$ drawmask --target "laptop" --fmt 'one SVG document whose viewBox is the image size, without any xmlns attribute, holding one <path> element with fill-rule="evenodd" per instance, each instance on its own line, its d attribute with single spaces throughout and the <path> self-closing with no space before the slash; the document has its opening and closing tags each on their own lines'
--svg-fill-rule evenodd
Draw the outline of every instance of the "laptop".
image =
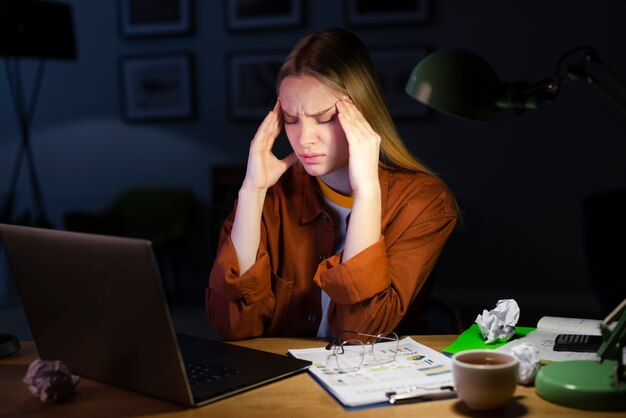
<svg viewBox="0 0 626 418">
<path fill-rule="evenodd" d="M 306 370 L 312 363 L 295 358 L 187 335 L 176 335 L 172 322 L 151 243 L 145 240 L 0 224 L 0 236 L 40 357 L 45 360 L 62 360 L 74 374 L 189 406 L 199 406 Z"/>
</svg>

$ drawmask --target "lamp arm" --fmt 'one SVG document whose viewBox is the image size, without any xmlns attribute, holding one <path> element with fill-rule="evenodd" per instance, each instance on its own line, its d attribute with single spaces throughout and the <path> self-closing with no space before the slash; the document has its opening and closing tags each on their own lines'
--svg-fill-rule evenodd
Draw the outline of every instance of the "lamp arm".
<svg viewBox="0 0 626 418">
<path fill-rule="evenodd" d="M 616 362 L 613 379 L 616 387 L 626 379 L 623 358 L 623 349 L 626 344 L 626 299 L 624 299 L 603 321 L 600 327 L 603 339 L 603 343 L 597 353 L 600 361 L 601 362 L 607 359 L 614 360 Z M 615 327 L 611 330 L 608 325 L 619 316 L 620 316 Z"/>
<path fill-rule="evenodd" d="M 581 61 L 567 67 L 565 77 L 566 80 L 573 80 L 582 79 L 591 87 L 599 93 L 626 115 L 626 84 L 599 59 L 595 50 L 589 50 Z M 594 76 L 587 71 L 588 67 L 597 71 L 604 79 L 605 83 L 600 82 L 598 78 Z"/>
<path fill-rule="evenodd" d="M 553 102 L 559 92 L 562 81 L 560 78 L 551 78 L 532 84 L 525 82 L 502 83 L 503 87 L 498 95 L 496 99 L 496 105 L 498 109 L 513 109 L 516 113 L 521 113 L 525 110 L 530 109 L 538 109 L 542 104 Z"/>
<path fill-rule="evenodd" d="M 621 111 L 626 116 L 626 101 L 620 100 L 619 96 L 618 96 L 609 89 L 603 85 L 598 83 L 593 77 L 590 76 L 585 79 L 589 85 L 603 96 Z"/>
<path fill-rule="evenodd" d="M 595 50 L 586 47 L 587 51 L 583 59 L 567 67 L 564 74 L 532 84 L 525 82 L 502 83 L 502 87 L 496 100 L 497 109 L 511 109 L 519 113 L 529 109 L 536 109 L 544 104 L 553 102 L 560 90 L 562 85 L 568 82 L 582 79 L 591 87 L 618 108 L 626 116 L 626 84 L 599 59 Z M 601 82 L 599 78 L 589 72 L 587 68 L 593 68 L 594 72 L 601 76 L 605 82 Z"/>
<path fill-rule="evenodd" d="M 625 299 L 604 319 L 601 325 L 603 327 L 608 327 L 611 322 L 615 320 L 615 319 L 620 313 L 626 309 L 626 299 Z"/>
<path fill-rule="evenodd" d="M 614 87 L 618 89 L 621 93 L 626 95 L 626 83 L 622 80 L 612 71 L 599 59 L 595 53 L 588 53 L 588 63 L 602 73 L 604 77 L 612 83 Z"/>
</svg>

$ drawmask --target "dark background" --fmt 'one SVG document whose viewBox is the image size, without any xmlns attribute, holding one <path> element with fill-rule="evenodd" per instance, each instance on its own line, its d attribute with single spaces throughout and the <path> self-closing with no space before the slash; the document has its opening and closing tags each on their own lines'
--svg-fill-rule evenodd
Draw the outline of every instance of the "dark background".
<svg viewBox="0 0 626 418">
<path fill-rule="evenodd" d="M 180 186 L 194 191 L 198 208 L 183 256 L 182 285 L 186 303 L 200 309 L 214 251 L 215 207 L 223 206 L 225 197 L 214 200 L 214 166 L 245 165 L 247 148 L 260 120 L 237 121 L 230 112 L 228 57 L 243 53 L 285 54 L 304 34 L 331 26 L 343 26 L 355 32 L 371 50 L 466 48 L 484 56 L 504 81 L 538 81 L 553 75 L 555 65 L 564 51 L 582 45 L 593 45 L 609 68 L 626 80 L 626 0 L 474 1 L 432 0 L 428 21 L 408 24 L 351 26 L 346 20 L 343 3 L 333 0 L 303 1 L 303 24 L 293 28 L 270 27 L 259 30 L 232 30 L 227 23 L 227 1 L 192 1 L 192 32 L 186 35 L 128 39 L 120 34 L 118 2 L 108 0 L 72 1 L 78 60 L 48 62 L 32 127 L 32 144 L 48 213 L 54 226 L 61 229 L 66 211 L 102 211 L 122 190 L 137 186 Z M 555 103 L 521 115 L 502 111 L 492 124 L 475 124 L 432 112 L 425 118 L 400 118 L 396 125 L 411 150 L 444 178 L 455 192 L 466 220 L 451 239 L 442 259 L 434 295 L 459 307 L 466 327 L 485 309 L 493 309 L 498 299 L 515 298 L 521 307 L 520 325 L 533 325 L 542 314 L 601 318 L 605 311 L 594 291 L 585 245 L 583 200 L 594 193 L 626 189 L 626 116 L 581 81 L 565 85 Z M 196 117 L 188 121 L 129 123 L 122 116 L 118 68 L 120 56 L 171 52 L 192 54 L 195 75 Z M 5 74 L 0 69 L 0 200 L 5 198 L 20 136 Z M 16 212 L 32 210 L 33 204 L 27 175 L 21 174 Z M 0 298 L 15 302 L 15 292 L 3 259 L 0 263 Z M 624 211 L 611 214 L 610 228 L 624 222 Z M 31 79 L 35 62 L 24 60 L 25 81 Z M 613 275 L 612 280 L 623 283 L 626 278 Z M 9 333 L 13 324 L 2 324 Z"/>
</svg>

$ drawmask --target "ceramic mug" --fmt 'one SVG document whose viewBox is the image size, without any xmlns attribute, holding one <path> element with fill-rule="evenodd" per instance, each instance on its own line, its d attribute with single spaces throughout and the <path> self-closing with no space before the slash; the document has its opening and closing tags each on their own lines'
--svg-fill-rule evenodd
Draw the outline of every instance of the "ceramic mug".
<svg viewBox="0 0 626 418">
<path fill-rule="evenodd" d="M 458 396 L 466 405 L 473 409 L 482 410 L 495 409 L 505 404 L 512 396 L 516 389 L 518 378 L 519 361 L 516 357 L 508 353 L 489 350 L 468 350 L 454 354 L 452 358 L 452 368 L 454 382 Z"/>
</svg>

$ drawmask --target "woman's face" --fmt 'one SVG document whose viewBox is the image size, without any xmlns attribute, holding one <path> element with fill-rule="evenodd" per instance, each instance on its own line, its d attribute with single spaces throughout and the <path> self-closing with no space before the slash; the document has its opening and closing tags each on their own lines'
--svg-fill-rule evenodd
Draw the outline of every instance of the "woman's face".
<svg viewBox="0 0 626 418">
<path fill-rule="evenodd" d="M 318 80 L 309 76 L 297 77 L 289 76 L 282 81 L 279 88 L 279 99 L 283 114 L 285 130 L 292 148 L 308 174 L 315 176 L 324 176 L 332 173 L 336 175 L 344 171 L 347 176 L 348 158 L 348 145 L 345 134 L 338 119 L 336 104 L 340 97 Z"/>
</svg>

